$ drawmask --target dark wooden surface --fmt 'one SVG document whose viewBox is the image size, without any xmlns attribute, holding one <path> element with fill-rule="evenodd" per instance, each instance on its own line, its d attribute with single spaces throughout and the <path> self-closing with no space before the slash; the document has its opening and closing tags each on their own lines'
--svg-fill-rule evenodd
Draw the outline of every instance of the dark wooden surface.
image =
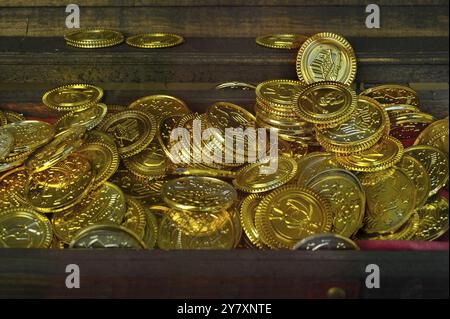
<svg viewBox="0 0 450 319">
<path fill-rule="evenodd" d="M 378 37 L 382 36 L 397 37 L 417 37 L 424 36 L 437 37 L 448 36 L 448 2 L 419 0 L 411 1 L 380 1 L 382 27 L 378 29 L 369 29 L 365 27 L 367 1 L 346 0 L 342 1 L 333 0 L 329 1 L 262 0 L 242 1 L 234 0 L 230 2 L 224 0 L 212 1 L 203 0 L 198 2 L 185 0 L 179 1 L 126 1 L 99 0 L 95 1 L 79 1 L 81 6 L 81 27 L 94 27 L 98 26 L 116 28 L 128 34 L 152 31 L 172 32 L 179 33 L 188 37 L 253 37 L 268 33 L 284 33 L 289 32 L 311 34 L 325 30 L 351 36 Z M 64 10 L 65 3 L 56 0 L 38 1 L 16 1 L 9 0 L 0 2 L 0 35 L 17 36 L 60 36 L 66 32 L 65 25 L 66 14 Z"/>
<path fill-rule="evenodd" d="M 98 49 L 80 49 L 68 47 L 62 38 L 0 37 L 0 83 L 49 83 L 56 84 L 75 81 L 131 83 L 152 82 L 162 83 L 179 82 L 203 82 L 214 83 L 235 80 L 255 83 L 272 78 L 296 78 L 295 63 L 297 50 L 276 50 L 258 46 L 252 38 L 186 38 L 186 43 L 176 47 L 157 50 L 148 50 L 129 47 L 124 44 L 110 48 Z M 357 81 L 373 83 L 448 82 L 448 38 L 417 38 L 412 41 L 406 38 L 401 39 L 383 38 L 372 39 L 362 38 L 348 38 L 355 50 L 358 60 Z"/>
<path fill-rule="evenodd" d="M 45 298 L 49 297 L 66 298 L 72 297 L 85 298 L 221 298 L 325 298 L 329 287 L 339 287 L 345 290 L 348 298 L 448 298 L 449 257 L 448 252 L 344 252 L 240 251 L 175 251 L 171 252 L 157 251 L 98 251 L 16 250 L 4 249 L 0 251 L 0 297 L 33 298 Z M 80 267 L 81 289 L 67 289 L 65 285 L 66 266 L 73 263 Z M 380 289 L 366 289 L 366 265 L 373 263 L 380 267 Z"/>
</svg>

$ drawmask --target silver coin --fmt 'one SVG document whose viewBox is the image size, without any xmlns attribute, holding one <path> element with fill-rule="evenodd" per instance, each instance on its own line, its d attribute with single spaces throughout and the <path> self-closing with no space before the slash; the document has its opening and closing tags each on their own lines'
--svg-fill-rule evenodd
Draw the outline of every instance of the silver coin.
<svg viewBox="0 0 450 319">
<path fill-rule="evenodd" d="M 356 243 L 349 239 L 340 235 L 334 234 L 319 234 L 305 238 L 295 245 L 293 249 L 296 250 L 306 250 L 310 251 L 327 250 L 360 250 Z"/>
</svg>

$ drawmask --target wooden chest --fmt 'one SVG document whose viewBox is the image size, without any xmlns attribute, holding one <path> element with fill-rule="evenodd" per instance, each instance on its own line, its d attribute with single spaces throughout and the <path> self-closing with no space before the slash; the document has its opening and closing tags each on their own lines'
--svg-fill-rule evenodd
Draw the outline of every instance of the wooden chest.
<svg viewBox="0 0 450 319">
<path fill-rule="evenodd" d="M 72 82 L 92 83 L 106 89 L 106 103 L 128 104 L 140 97 L 158 93 L 174 95 L 186 101 L 192 110 L 201 111 L 215 101 L 229 101 L 252 109 L 256 97 L 251 90 L 215 90 L 216 85 L 230 80 L 255 84 L 268 79 L 296 78 L 295 65 L 296 50 L 276 50 L 255 45 L 256 36 L 274 33 L 300 33 L 308 35 L 323 31 L 335 32 L 346 37 L 354 48 L 358 58 L 357 89 L 383 83 L 408 84 L 418 92 L 423 110 L 439 118 L 447 117 L 449 101 L 448 80 L 448 2 L 444 0 L 379 0 L 381 29 L 366 28 L 366 2 L 356 0 L 228 0 L 146 0 L 124 1 L 102 0 L 77 0 L 81 10 L 81 27 L 106 27 L 119 30 L 128 35 L 146 32 L 164 32 L 182 34 L 187 41 L 180 46 L 159 50 L 143 50 L 121 45 L 110 48 L 85 50 L 68 47 L 62 37 L 65 32 L 65 5 L 56 0 L 5 0 L 0 2 L 0 109 L 22 112 L 28 117 L 47 119 L 54 117 L 41 103 L 42 94 L 53 87 Z M 141 251 L 0 250 L 0 297 L 81 297 L 200 298 L 317 298 L 334 297 L 332 287 L 340 288 L 348 298 L 448 298 L 449 257 L 447 241 L 428 243 L 384 243 L 378 248 L 370 245 L 371 250 L 330 252 L 271 251 L 236 250 L 232 251 Z M 81 268 L 81 289 L 66 289 L 66 265 L 76 263 Z M 372 290 L 366 287 L 366 266 L 377 264 L 381 272 L 381 288 Z"/>
</svg>

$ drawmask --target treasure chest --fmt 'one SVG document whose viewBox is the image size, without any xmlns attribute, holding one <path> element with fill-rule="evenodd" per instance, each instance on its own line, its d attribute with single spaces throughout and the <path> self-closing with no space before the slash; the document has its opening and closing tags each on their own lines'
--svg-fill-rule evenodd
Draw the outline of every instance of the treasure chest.
<svg viewBox="0 0 450 319">
<path fill-rule="evenodd" d="M 396 84 L 412 88 L 420 99 L 419 109 L 437 120 L 448 116 L 448 2 L 443 0 L 387 1 L 379 0 L 375 6 L 368 7 L 364 1 L 344 0 L 297 1 L 291 0 L 203 1 L 167 0 L 146 1 L 79 0 L 75 9 L 55 0 L 3 0 L 0 5 L 0 111 L 9 116 L 54 123 L 59 114 L 42 103 L 43 94 L 59 86 L 75 83 L 94 85 L 104 90 L 103 102 L 108 105 L 128 105 L 142 97 L 159 94 L 173 96 L 185 102 L 191 111 L 203 113 L 214 103 L 224 101 L 239 105 L 253 113 L 256 99 L 254 87 L 264 81 L 275 79 L 299 80 L 296 65 L 298 49 L 280 49 L 261 46 L 254 41 L 259 36 L 275 34 L 302 34 L 308 36 L 321 32 L 332 32 L 346 38 L 356 52 L 357 73 L 351 87 L 358 93 L 381 84 Z M 214 298 L 448 298 L 448 234 L 434 241 L 390 240 L 357 240 L 360 250 L 279 250 L 238 248 L 233 250 L 110 250 L 56 249 L 0 249 L 0 297 L 42 297 Z M 144 49 L 122 44 L 104 48 L 77 48 L 67 44 L 64 37 L 76 21 L 78 15 L 81 28 L 102 28 L 118 30 L 126 36 L 152 32 L 182 35 L 184 42 L 176 46 L 156 49 Z M 75 268 L 80 272 L 80 289 L 71 289 L 66 280 Z M 317 59 L 315 68 L 322 68 L 336 62 L 325 50 Z M 118 128 L 134 135 L 131 124 Z M 442 188 L 440 196 L 447 197 L 447 188 Z M 406 146 L 415 140 L 405 141 Z"/>
</svg>

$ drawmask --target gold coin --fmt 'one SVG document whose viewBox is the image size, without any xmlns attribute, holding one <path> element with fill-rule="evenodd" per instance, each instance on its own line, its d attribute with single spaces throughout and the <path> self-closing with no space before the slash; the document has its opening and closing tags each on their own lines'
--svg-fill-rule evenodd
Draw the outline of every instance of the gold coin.
<svg viewBox="0 0 450 319">
<path fill-rule="evenodd" d="M 440 196 L 434 196 L 429 198 L 426 204 L 417 210 L 420 219 L 419 223 L 419 227 L 413 239 L 414 240 L 419 240 L 428 241 L 437 239 L 443 235 L 448 231 L 449 227 L 449 208 L 448 199 Z"/>
<path fill-rule="evenodd" d="M 184 116 L 178 115 L 169 116 L 161 120 L 158 127 L 157 134 L 157 139 L 161 147 L 165 154 L 172 162 L 176 162 L 175 158 L 171 152 L 171 138 L 170 138 L 172 130 L 178 127 L 179 120 Z"/>
<path fill-rule="evenodd" d="M 110 135 L 98 130 L 92 130 L 87 132 L 86 143 L 95 143 L 97 142 L 107 144 L 111 146 L 112 147 L 117 148 L 114 138 Z"/>
<path fill-rule="evenodd" d="M 155 135 L 157 123 L 154 116 L 138 110 L 130 110 L 115 114 L 104 123 L 100 129 L 105 132 L 113 136 L 114 136 L 118 149 L 120 155 L 124 158 L 130 157 L 143 151 L 152 141 Z"/>
<path fill-rule="evenodd" d="M 14 143 L 14 138 L 12 134 L 8 131 L 4 129 L 0 129 L 0 161 L 2 160 L 9 154 L 13 147 Z"/>
<path fill-rule="evenodd" d="M 390 124 L 391 128 L 389 134 L 400 139 L 413 139 L 417 137 L 422 130 L 434 121 L 434 117 L 428 114 L 419 112 L 411 112 L 409 113 L 405 113 L 399 114 L 395 116 L 390 116 Z"/>
<path fill-rule="evenodd" d="M 245 129 L 249 127 L 255 127 L 255 119 L 254 115 L 238 105 L 227 102 L 217 102 L 208 108 L 206 114 L 206 118 L 210 127 L 218 128 L 222 133 L 225 132 L 225 128 L 241 128 Z"/>
<path fill-rule="evenodd" d="M 395 231 L 390 233 L 384 234 L 359 234 L 357 239 L 364 240 L 411 240 L 415 235 L 415 234 L 419 228 L 419 216 L 415 211 L 410 218 L 399 228 Z"/>
<path fill-rule="evenodd" d="M 300 240 L 313 234 L 330 232 L 332 222 L 332 215 L 326 203 L 319 194 L 309 189 L 292 185 L 285 185 L 273 191 L 263 199 L 257 208 L 255 220 L 255 224 L 262 241 L 271 248 L 279 249 L 283 248 L 292 249 Z"/>
<path fill-rule="evenodd" d="M 400 104 L 403 104 L 416 106 L 420 106 L 420 102 L 416 92 L 409 87 L 398 85 L 389 84 L 387 85 L 383 85 L 377 86 L 367 89 L 359 94 L 370 97 L 376 100 L 381 104 L 385 106 Z"/>
<path fill-rule="evenodd" d="M 119 157 L 117 149 L 115 147 L 105 143 L 97 142 L 93 142 L 84 144 L 77 152 L 79 154 L 89 160 L 89 161 L 93 167 L 95 174 L 95 180 L 93 188 L 97 188 L 100 186 L 110 178 L 112 177 L 117 170 L 119 166 Z"/>
<path fill-rule="evenodd" d="M 355 91 L 340 82 L 327 82 L 319 82 L 311 84 L 303 88 L 294 100 L 293 109 L 299 117 L 305 121 L 317 124 L 332 126 L 345 121 L 352 115 L 357 105 L 357 99 Z"/>
<path fill-rule="evenodd" d="M 329 169 L 340 168 L 340 166 L 337 162 L 334 154 L 322 152 L 312 152 L 307 154 L 298 161 L 298 172 L 295 178 L 296 182 L 298 186 L 306 186 L 310 181 L 312 179 L 321 172 Z"/>
<path fill-rule="evenodd" d="M 53 138 L 55 133 L 54 129 L 52 125 L 45 122 L 37 121 L 25 121 L 21 122 L 13 123 L 3 126 L 2 129 L 7 131 L 13 136 L 14 143 L 9 155 L 12 158 L 26 152 L 30 152 L 48 143 Z"/>
<path fill-rule="evenodd" d="M 228 209 L 237 199 L 237 191 L 229 184 L 216 178 L 206 177 L 196 177 L 183 177 L 171 180 L 164 184 L 162 191 L 162 195 L 164 202 L 172 208 L 181 210 L 209 212 Z"/>
<path fill-rule="evenodd" d="M 6 118 L 8 123 L 14 123 L 21 122 L 26 120 L 23 114 L 17 113 L 18 112 L 8 111 L 3 111 L 4 115 Z"/>
<path fill-rule="evenodd" d="M 423 206 L 427 200 L 430 191 L 431 185 L 431 181 L 429 176 L 424 166 L 417 160 L 413 157 L 408 155 L 404 155 L 397 165 L 399 167 L 404 170 L 415 186 L 417 192 L 416 197 L 416 208 Z"/>
<path fill-rule="evenodd" d="M 448 155 L 449 153 L 449 122 L 448 117 L 434 122 L 425 128 L 415 140 L 414 145 L 428 145 L 433 146 L 439 149 Z"/>
<path fill-rule="evenodd" d="M 168 216 L 162 218 L 158 235 L 158 248 L 166 250 L 179 249 L 202 250 L 206 249 L 209 250 L 216 250 L 233 249 L 235 245 L 236 237 L 234 224 L 231 215 L 227 213 L 227 220 L 222 228 L 217 231 L 205 236 L 198 236 L 196 235 L 192 236 L 184 234 Z"/>
<path fill-rule="evenodd" d="M 140 178 L 134 174 L 124 167 L 120 166 L 114 175 L 110 179 L 113 183 L 117 185 L 129 196 L 142 201 L 155 201 L 162 202 L 161 195 L 161 189 L 165 181 L 163 180 L 152 180 Z"/>
<path fill-rule="evenodd" d="M 296 64 L 297 74 L 301 82 L 304 82 L 308 84 L 319 81 L 335 81 L 347 84 L 351 84 L 355 78 L 357 67 L 355 54 L 353 49 L 346 39 L 336 34 L 326 32 L 316 34 L 307 39 L 302 45 L 297 55 Z"/>
<path fill-rule="evenodd" d="M 95 173 L 89 161 L 77 154 L 73 154 L 63 161 L 62 161 L 45 171 L 36 173 L 30 177 L 26 190 L 26 198 L 28 203 L 35 209 L 40 212 L 47 213 L 55 213 L 69 208 L 77 204 L 91 189 L 94 183 Z"/>
<path fill-rule="evenodd" d="M 428 196 L 431 196 L 435 194 L 447 183 L 449 176 L 448 158 L 446 154 L 440 150 L 432 146 L 418 145 L 405 149 L 405 154 L 412 156 L 420 162 L 426 170 L 430 177 L 431 183 L 431 189 Z"/>
<path fill-rule="evenodd" d="M 359 152 L 368 149 L 377 143 L 384 134 L 389 131 L 389 118 L 386 112 L 376 101 L 366 97 L 358 97 L 358 102 L 356 108 L 348 120 L 332 128 L 316 128 L 317 133 L 316 137 L 318 141 L 326 150 L 344 154 Z"/>
<path fill-rule="evenodd" d="M 239 190 L 249 193 L 259 193 L 269 191 L 287 183 L 296 175 L 298 166 L 296 161 L 290 157 L 279 156 L 276 163 L 277 167 L 275 171 L 270 171 L 270 168 L 267 163 L 256 163 L 248 165 L 239 170 L 236 179 L 233 180 L 233 185 Z"/>
<path fill-rule="evenodd" d="M 139 99 L 135 101 L 129 105 L 129 109 L 137 109 L 143 111 L 148 112 L 156 117 L 156 119 L 160 120 L 168 116 L 178 115 L 182 115 L 187 114 L 191 112 L 185 102 L 179 99 L 172 96 L 166 95 L 151 95 Z"/>
<path fill-rule="evenodd" d="M 8 122 L 8 121 L 3 111 L 1 109 L 0 112 L 0 126 L 6 125 Z"/>
<path fill-rule="evenodd" d="M 67 130 L 57 134 L 51 142 L 40 149 L 27 159 L 25 163 L 25 167 L 32 172 L 40 172 L 46 170 L 64 160 L 79 148 L 83 144 L 86 130 L 84 127 L 72 127 Z"/>
<path fill-rule="evenodd" d="M 19 167 L 8 171 L 4 174 L 0 176 L 0 190 L 5 190 L 5 196 L 15 196 L 19 202 L 23 204 L 23 206 L 29 206 L 25 198 L 25 190 L 28 182 L 29 176 L 27 170 L 23 167 Z"/>
<path fill-rule="evenodd" d="M 298 34 L 274 34 L 268 35 L 260 36 L 256 38 L 256 44 L 266 47 L 278 49 L 292 49 L 299 48 L 303 42 L 307 39 L 307 36 L 302 35 Z"/>
<path fill-rule="evenodd" d="M 57 122 L 55 123 L 56 131 L 59 132 L 66 130 L 72 127 L 80 126 L 90 130 L 96 127 L 102 121 L 105 116 L 107 112 L 107 107 L 104 103 L 99 103 L 89 108 L 81 111 L 75 112 L 70 112 L 66 114 L 59 118 Z"/>
<path fill-rule="evenodd" d="M 52 222 L 55 234 L 60 240 L 66 243 L 70 243 L 73 237 L 82 229 L 96 223 L 105 222 L 110 222 L 118 224 L 122 222 L 126 213 L 126 199 L 121 189 L 112 183 L 106 182 L 98 189 L 90 193 L 86 196 L 75 206 L 71 208 L 54 215 Z"/>
<path fill-rule="evenodd" d="M 103 90 L 100 88 L 92 85 L 84 84 L 72 84 L 55 88 L 45 93 L 42 99 L 43 103 L 52 110 L 63 111 L 80 111 L 91 107 L 99 102 L 103 96 Z"/>
<path fill-rule="evenodd" d="M 145 209 L 146 221 L 146 225 L 143 240 L 146 245 L 148 249 L 153 249 L 155 246 L 157 241 L 158 235 L 159 222 L 158 221 L 155 215 L 155 210 L 150 207 L 149 209 Z"/>
<path fill-rule="evenodd" d="M 0 213 L 0 248 L 47 248 L 50 246 L 53 236 L 51 224 L 48 218 L 28 208 L 16 208 L 1 212 Z"/>
<path fill-rule="evenodd" d="M 27 158 L 28 154 L 25 154 L 25 157 L 23 157 L 9 161 L 10 162 L 0 162 L 0 172 L 3 172 L 11 170 L 18 167 L 22 165 L 26 158 Z"/>
<path fill-rule="evenodd" d="M 141 48 L 163 48 L 172 47 L 180 44 L 184 42 L 184 38 L 176 34 L 156 33 L 150 33 L 146 34 L 142 34 L 131 36 L 126 39 L 126 43 L 131 46 Z"/>
<path fill-rule="evenodd" d="M 110 223 L 98 223 L 85 228 L 78 233 L 73 239 L 69 247 L 72 248 L 80 248 L 85 249 L 89 248 L 100 249 L 108 248 L 133 249 L 147 249 L 145 243 L 132 231 L 122 226 Z"/>
<path fill-rule="evenodd" d="M 401 168 L 394 167 L 388 174 L 384 171 L 373 173 L 368 173 L 363 175 L 361 181 L 367 197 L 367 204 L 366 213 L 363 230 L 367 233 L 376 233 L 383 234 L 393 232 L 402 226 L 411 216 L 414 212 L 416 204 L 416 191 L 413 183 L 405 172 Z"/>
<path fill-rule="evenodd" d="M 226 170 L 221 170 L 209 168 L 207 169 L 203 168 L 177 167 L 172 169 L 167 173 L 169 173 L 173 175 L 192 176 L 196 176 L 213 177 L 225 179 L 235 179 L 237 175 L 237 172 L 230 171 Z"/>
<path fill-rule="evenodd" d="M 168 168 L 168 161 L 164 152 L 161 148 L 158 142 L 155 140 L 149 145 L 141 152 L 137 154 L 123 160 L 124 165 L 131 171 L 136 175 L 143 178 L 158 179 L 164 177 Z"/>
<path fill-rule="evenodd" d="M 287 80 L 271 80 L 260 83 L 256 88 L 256 94 L 257 102 L 267 106 L 274 110 L 280 113 L 292 113 L 292 106 L 293 100 L 296 95 L 301 90 L 303 85 L 299 81 Z"/>
<path fill-rule="evenodd" d="M 324 200 L 328 201 L 330 210 L 333 214 L 333 223 L 331 232 L 336 233 L 345 237 L 350 237 L 357 232 L 362 225 L 365 212 L 366 197 L 362 186 L 357 177 L 348 171 L 340 169 L 331 169 L 322 172 L 315 176 L 306 186 L 321 195 Z"/>
<path fill-rule="evenodd" d="M 220 230 L 229 218 L 229 214 L 227 210 L 223 210 L 215 211 L 212 213 L 205 212 L 185 211 L 178 210 L 174 209 L 171 209 L 165 213 L 171 218 L 171 219 L 182 233 L 191 236 L 207 236 L 212 234 Z"/>
<path fill-rule="evenodd" d="M 370 148 L 359 153 L 347 155 L 342 155 L 336 156 L 337 162 L 345 168 L 349 170 L 363 172 L 374 172 L 384 170 L 393 166 L 401 160 L 404 150 L 402 143 L 393 137 L 385 136 L 376 144 Z"/>
<path fill-rule="evenodd" d="M 97 48 L 108 47 L 113 46 L 119 44 L 124 41 L 124 36 L 119 32 L 114 30 L 102 29 L 78 29 L 65 34 L 64 38 L 67 44 L 75 47 L 82 48 Z"/>
<path fill-rule="evenodd" d="M 255 216 L 256 210 L 258 206 L 263 198 L 263 195 L 256 194 L 252 194 L 247 196 L 242 202 L 240 206 L 240 216 L 241 224 L 243 228 L 246 235 L 253 245 L 258 248 L 263 249 L 267 246 L 261 241 L 259 233 L 255 225 Z"/>
<path fill-rule="evenodd" d="M 125 214 L 124 219 L 121 224 L 124 227 L 132 231 L 141 239 L 143 239 L 146 229 L 146 224 L 147 218 L 145 209 L 139 201 L 132 198 L 127 198 L 126 202 L 127 210 Z"/>
</svg>

